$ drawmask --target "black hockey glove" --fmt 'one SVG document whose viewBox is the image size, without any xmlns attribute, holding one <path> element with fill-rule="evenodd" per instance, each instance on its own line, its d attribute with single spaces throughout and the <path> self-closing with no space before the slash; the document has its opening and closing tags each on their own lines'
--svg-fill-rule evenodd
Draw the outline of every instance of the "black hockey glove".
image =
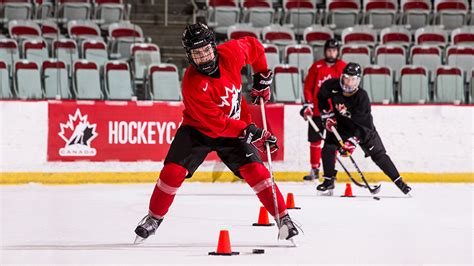
<svg viewBox="0 0 474 266">
<path fill-rule="evenodd" d="M 313 115 L 313 111 L 314 107 L 313 103 L 306 102 L 308 103 L 304 103 L 302 109 L 300 110 L 300 114 L 306 121 L 309 117 L 310 119 Z"/>
<path fill-rule="evenodd" d="M 278 150 L 277 142 L 277 138 L 268 131 L 260 128 L 257 128 L 255 124 L 251 124 L 246 128 L 244 129 L 240 138 L 240 139 L 248 144 L 254 145 L 259 151 L 264 152 L 265 150 L 265 144 L 267 143 L 269 144 L 270 152 L 272 153 Z"/>
<path fill-rule="evenodd" d="M 270 100 L 271 91 L 270 93 L 270 87 L 272 83 L 273 79 L 273 74 L 271 70 L 267 70 L 267 71 L 255 73 L 253 76 L 253 85 L 252 90 L 250 94 L 251 98 L 251 102 L 258 105 L 260 100 L 258 99 L 262 98 L 264 100 L 264 104 Z"/>
</svg>

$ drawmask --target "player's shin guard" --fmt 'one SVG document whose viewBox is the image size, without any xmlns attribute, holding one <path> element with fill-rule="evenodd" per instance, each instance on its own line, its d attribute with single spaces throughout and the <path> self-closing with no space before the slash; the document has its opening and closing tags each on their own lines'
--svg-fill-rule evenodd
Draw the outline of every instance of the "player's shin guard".
<svg viewBox="0 0 474 266">
<path fill-rule="evenodd" d="M 322 141 L 320 139 L 319 141 L 313 142 L 310 143 L 310 160 L 312 169 L 319 169 L 320 165 L 321 157 L 321 152 L 322 148 L 321 145 Z"/>
<path fill-rule="evenodd" d="M 166 163 L 162 170 L 158 179 L 152 195 L 150 200 L 149 209 L 150 214 L 154 217 L 159 219 L 164 217 L 173 201 L 176 193 L 183 182 L 188 172 L 186 169 L 179 165 L 174 163 Z"/>
<path fill-rule="evenodd" d="M 244 180 L 250 185 L 257 195 L 261 202 L 270 213 L 271 215 L 275 217 L 275 210 L 272 189 L 272 183 L 269 171 L 266 168 L 263 164 L 259 163 L 250 163 L 241 167 L 239 171 Z M 283 217 L 287 214 L 286 205 L 283 197 L 277 185 L 275 184 L 276 196 L 278 207 L 279 217 Z"/>
</svg>

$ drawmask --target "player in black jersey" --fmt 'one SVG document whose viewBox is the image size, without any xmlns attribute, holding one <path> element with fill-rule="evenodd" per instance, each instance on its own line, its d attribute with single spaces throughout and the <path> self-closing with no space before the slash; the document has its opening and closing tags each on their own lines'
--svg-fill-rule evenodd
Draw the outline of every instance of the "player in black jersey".
<svg viewBox="0 0 474 266">
<path fill-rule="evenodd" d="M 393 162 L 387 154 L 382 141 L 373 123 L 373 118 L 371 114 L 371 106 L 367 92 L 359 86 L 361 75 L 361 68 L 359 64 L 350 62 L 344 69 L 340 78 L 331 79 L 324 82 L 318 94 L 318 107 L 321 113 L 321 117 L 328 132 L 324 146 L 322 150 L 322 158 L 324 174 L 324 182 L 317 187 L 317 190 L 324 191 L 333 189 L 336 178 L 335 162 L 336 150 L 343 156 L 348 156 L 354 152 L 355 148 L 359 145 L 365 153 L 366 157 L 370 156 L 376 164 L 396 185 L 404 194 L 408 194 L 411 189 L 403 180 Z M 344 146 L 341 147 L 331 129 L 334 125 L 344 141 Z"/>
</svg>

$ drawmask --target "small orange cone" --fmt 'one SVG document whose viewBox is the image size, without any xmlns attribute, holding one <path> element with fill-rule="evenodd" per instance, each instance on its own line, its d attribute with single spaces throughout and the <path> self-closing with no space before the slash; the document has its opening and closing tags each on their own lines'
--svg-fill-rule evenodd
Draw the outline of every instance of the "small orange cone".
<svg viewBox="0 0 474 266">
<path fill-rule="evenodd" d="M 352 192 L 351 184 L 350 183 L 346 183 L 346 187 L 344 195 L 340 196 L 343 197 L 355 197 Z"/>
<path fill-rule="evenodd" d="M 296 207 L 295 205 L 294 194 L 292 193 L 288 193 L 287 196 L 286 205 L 287 209 L 301 209 L 300 207 Z"/>
<path fill-rule="evenodd" d="M 262 206 L 260 209 L 258 221 L 257 223 L 253 223 L 253 226 L 273 226 L 274 224 L 269 222 L 268 212 L 267 212 L 266 208 Z"/>
<path fill-rule="evenodd" d="M 219 238 L 216 252 L 210 252 L 207 254 L 212 255 L 223 255 L 228 256 L 235 255 L 239 255 L 239 252 L 232 252 L 231 247 L 230 241 L 229 232 L 228 230 L 221 230 L 219 236 Z"/>
</svg>

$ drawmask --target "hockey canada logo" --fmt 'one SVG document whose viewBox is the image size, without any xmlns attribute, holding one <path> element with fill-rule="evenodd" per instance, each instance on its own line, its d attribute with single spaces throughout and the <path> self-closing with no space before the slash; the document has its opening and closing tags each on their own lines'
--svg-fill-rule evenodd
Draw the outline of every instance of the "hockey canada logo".
<svg viewBox="0 0 474 266">
<path fill-rule="evenodd" d="M 222 103 L 217 106 L 221 107 L 227 106 L 231 108 L 230 109 L 228 116 L 229 118 L 236 119 L 240 119 L 241 109 L 241 87 L 237 88 L 233 84 L 231 89 L 230 87 L 225 86 L 226 94 L 227 95 L 219 97 L 222 99 Z M 229 100 L 230 98 L 230 102 L 229 104 Z"/>
<path fill-rule="evenodd" d="M 336 104 L 336 108 L 341 115 L 347 117 L 347 118 L 351 118 L 351 114 L 349 110 L 348 112 L 346 105 L 345 107 L 345 104 Z"/>
<path fill-rule="evenodd" d="M 96 131 L 96 124 L 90 124 L 88 120 L 88 115 L 82 115 L 79 109 L 76 109 L 75 115 L 69 115 L 69 120 L 64 124 L 60 122 L 60 131 L 58 134 L 66 143 L 64 147 L 59 150 L 59 156 L 96 156 L 96 149 L 91 147 L 91 143 L 98 135 Z"/>
</svg>

